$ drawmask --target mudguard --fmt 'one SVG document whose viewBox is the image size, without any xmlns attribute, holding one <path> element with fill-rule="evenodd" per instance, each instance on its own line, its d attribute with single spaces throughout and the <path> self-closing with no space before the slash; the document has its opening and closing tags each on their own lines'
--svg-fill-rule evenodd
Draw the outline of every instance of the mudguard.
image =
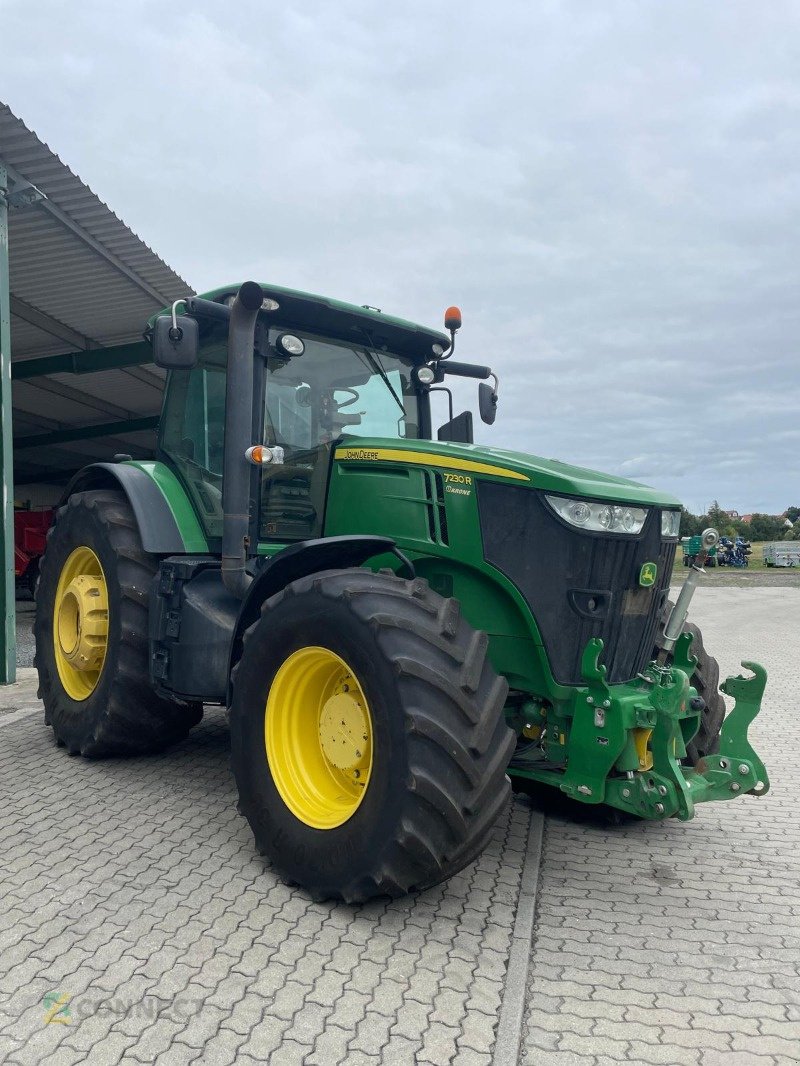
<svg viewBox="0 0 800 1066">
<path fill-rule="evenodd" d="M 170 469 L 161 463 L 95 463 L 84 468 L 69 483 L 60 502 L 61 505 L 73 493 L 102 488 L 122 489 L 134 512 L 142 540 L 144 550 L 149 553 L 162 555 L 208 552 L 209 548 L 186 494 Z"/>
<path fill-rule="evenodd" d="M 276 553 L 261 568 L 242 602 L 231 647 L 230 673 L 241 654 L 242 637 L 245 631 L 258 617 L 264 602 L 294 580 L 319 571 L 360 566 L 369 559 L 379 555 L 394 554 L 400 559 L 410 576 L 414 576 L 411 562 L 397 549 L 393 540 L 387 537 L 367 535 L 343 535 L 298 542 Z"/>
</svg>

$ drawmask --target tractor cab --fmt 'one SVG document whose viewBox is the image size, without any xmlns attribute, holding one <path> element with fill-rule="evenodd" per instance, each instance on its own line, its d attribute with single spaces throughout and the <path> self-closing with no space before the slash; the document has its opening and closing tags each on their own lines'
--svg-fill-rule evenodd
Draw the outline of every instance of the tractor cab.
<svg viewBox="0 0 800 1066">
<path fill-rule="evenodd" d="M 471 414 L 466 412 L 453 419 L 451 394 L 441 383 L 446 373 L 489 377 L 489 368 L 448 363 L 443 353 L 451 354 L 461 314 L 453 307 L 445 314 L 451 337 L 384 315 L 375 308 L 350 305 L 274 287 L 266 287 L 255 327 L 252 365 L 253 425 L 251 445 L 264 447 L 255 453 L 261 466 L 257 529 L 253 531 L 259 542 L 300 540 L 321 536 L 333 445 L 345 438 L 382 438 L 390 440 L 429 440 L 432 436 L 430 392 L 437 389 L 449 395 L 450 419 L 439 431 L 439 439 L 472 442 Z M 213 542 L 222 538 L 224 515 L 222 493 L 228 358 L 228 306 L 235 293 L 222 289 L 184 302 L 195 324 L 190 331 L 193 358 L 187 358 L 186 345 L 176 345 L 172 337 L 186 329 L 188 315 L 175 316 L 173 325 L 160 333 L 155 319 L 155 361 L 171 371 L 166 389 L 159 434 L 159 459 L 173 468 L 188 492 L 206 536 Z"/>
</svg>

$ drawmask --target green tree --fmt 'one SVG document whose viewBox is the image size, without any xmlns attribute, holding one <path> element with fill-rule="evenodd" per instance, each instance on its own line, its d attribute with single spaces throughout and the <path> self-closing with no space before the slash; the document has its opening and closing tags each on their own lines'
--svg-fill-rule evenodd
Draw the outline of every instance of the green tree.
<svg viewBox="0 0 800 1066">
<path fill-rule="evenodd" d="M 783 518 L 764 514 L 753 514 L 751 522 L 752 539 L 760 541 L 781 540 L 785 531 Z"/>
<path fill-rule="evenodd" d="M 718 501 L 714 500 L 708 509 L 707 516 L 700 516 L 705 518 L 705 524 L 703 528 L 710 526 L 716 529 L 721 536 L 735 537 L 738 532 L 736 521 L 725 511 L 720 506 Z"/>
<path fill-rule="evenodd" d="M 714 527 L 723 535 L 729 535 L 726 531 L 731 525 L 731 518 L 720 506 L 718 501 L 714 500 L 709 507 L 706 516 L 708 524 Z"/>
<path fill-rule="evenodd" d="M 789 506 L 786 511 L 786 516 L 795 524 L 800 517 L 800 507 L 796 506 Z"/>
<path fill-rule="evenodd" d="M 679 533 L 681 537 L 697 535 L 702 532 L 703 527 L 700 517 L 693 514 L 684 507 L 682 507 L 681 512 Z"/>
</svg>

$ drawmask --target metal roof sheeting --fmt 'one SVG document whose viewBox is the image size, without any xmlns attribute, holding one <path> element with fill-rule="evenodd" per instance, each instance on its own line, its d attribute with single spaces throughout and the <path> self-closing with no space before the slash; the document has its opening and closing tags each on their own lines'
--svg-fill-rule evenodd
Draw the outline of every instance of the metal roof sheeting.
<svg viewBox="0 0 800 1066">
<path fill-rule="evenodd" d="M 140 239 L 5 105 L 0 103 L 0 162 L 8 168 L 10 179 L 24 179 L 45 194 L 46 199 L 9 212 L 12 361 L 140 341 L 146 321 L 156 310 L 194 290 Z M 19 411 L 18 434 L 114 421 L 119 418 L 159 413 L 163 373 L 150 365 L 141 368 L 115 369 L 89 375 L 62 374 L 16 381 L 13 385 L 13 407 Z M 88 450 L 72 444 L 48 450 L 48 466 L 55 469 L 84 462 L 81 450 L 102 459 L 122 449 L 126 439 L 141 450 L 143 440 L 152 442 L 152 434 L 139 433 L 119 441 L 93 440 Z M 15 474 L 27 480 L 43 457 L 38 448 L 15 454 Z"/>
</svg>

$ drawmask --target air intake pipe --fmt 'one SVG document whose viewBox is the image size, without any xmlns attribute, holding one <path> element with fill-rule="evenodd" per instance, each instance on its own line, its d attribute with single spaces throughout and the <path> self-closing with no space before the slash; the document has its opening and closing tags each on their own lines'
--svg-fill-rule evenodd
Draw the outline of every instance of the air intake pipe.
<svg viewBox="0 0 800 1066">
<path fill-rule="evenodd" d="M 235 596 L 242 598 L 253 579 L 245 570 L 249 526 L 250 480 L 252 468 L 245 458 L 246 449 L 252 444 L 253 419 L 254 339 L 256 320 L 264 298 L 262 288 L 256 282 L 244 282 L 231 305 L 228 340 L 223 479 L 223 524 L 221 574 L 224 585 Z"/>
</svg>

